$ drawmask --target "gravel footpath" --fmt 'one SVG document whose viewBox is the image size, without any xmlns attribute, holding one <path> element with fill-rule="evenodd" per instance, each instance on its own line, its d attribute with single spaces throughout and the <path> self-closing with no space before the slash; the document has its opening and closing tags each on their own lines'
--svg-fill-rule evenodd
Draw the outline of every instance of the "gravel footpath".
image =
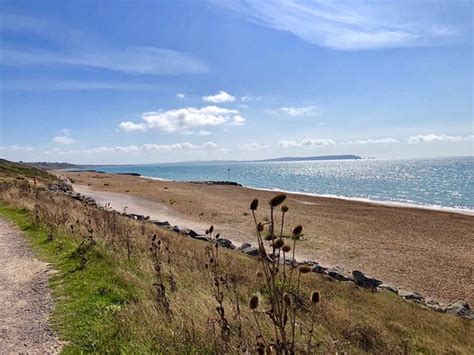
<svg viewBox="0 0 474 355">
<path fill-rule="evenodd" d="M 53 302 L 48 284 L 48 280 L 53 272 L 50 265 L 37 259 L 28 246 L 24 237 L 17 227 L 0 217 L 0 354 L 55 354 L 60 352 L 62 345 L 47 322 L 53 306 Z"/>
</svg>

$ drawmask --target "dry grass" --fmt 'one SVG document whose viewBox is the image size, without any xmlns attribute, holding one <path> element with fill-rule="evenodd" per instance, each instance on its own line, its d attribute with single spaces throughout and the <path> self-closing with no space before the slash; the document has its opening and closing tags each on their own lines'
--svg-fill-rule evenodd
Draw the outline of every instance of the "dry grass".
<svg viewBox="0 0 474 355">
<path fill-rule="evenodd" d="M 161 229 L 152 224 L 133 221 L 115 212 L 86 206 L 62 195 L 35 188 L 26 183 L 4 184 L 0 185 L 0 200 L 16 208 L 24 208 L 41 224 L 47 224 L 53 235 L 67 235 L 76 246 L 78 270 L 72 270 L 78 274 L 92 267 L 96 259 L 94 252 L 113 265 L 113 273 L 134 290 L 134 295 L 114 309 L 112 321 L 117 330 L 112 334 L 106 331 L 99 332 L 97 336 L 110 337 L 109 341 L 96 342 L 104 345 L 98 352 L 165 352 L 234 353 L 246 350 L 255 353 L 262 338 L 269 342 L 277 343 L 273 322 L 267 317 L 269 289 L 264 280 L 255 271 L 263 271 L 260 261 L 240 253 L 219 248 L 217 257 L 214 243 L 195 240 Z M 349 283 L 330 282 L 317 273 L 302 274 L 299 283 L 300 293 L 308 296 L 316 289 L 322 297 L 315 306 L 299 308 L 295 328 L 295 349 L 302 353 L 307 346 L 308 330 L 312 328 L 312 352 L 391 353 L 420 352 L 425 353 L 474 353 L 472 323 L 448 315 L 436 313 L 405 301 L 387 292 L 371 292 Z M 256 294 L 265 301 L 255 310 L 249 308 L 249 299 Z M 210 269 L 210 257 L 219 264 L 217 269 Z M 255 324 L 255 311 L 259 324 Z M 110 325 L 102 324 L 105 329 Z"/>
</svg>

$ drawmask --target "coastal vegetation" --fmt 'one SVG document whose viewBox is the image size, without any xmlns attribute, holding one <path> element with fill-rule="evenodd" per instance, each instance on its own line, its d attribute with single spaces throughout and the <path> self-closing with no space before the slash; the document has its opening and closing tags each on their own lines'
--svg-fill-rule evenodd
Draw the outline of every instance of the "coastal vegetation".
<svg viewBox="0 0 474 355">
<path fill-rule="evenodd" d="M 16 223 L 23 231 L 38 255 L 52 264 L 58 270 L 50 282 L 56 302 L 52 322 L 65 342 L 64 353 L 96 352 L 101 353 L 236 353 L 245 351 L 279 353 L 305 352 L 394 353 L 470 353 L 474 351 L 472 322 L 453 316 L 434 312 L 402 299 L 387 291 L 373 292 L 350 283 L 338 282 L 291 263 L 280 263 L 286 256 L 290 258 L 299 242 L 297 238 L 303 231 L 299 225 L 290 226 L 285 223 L 286 214 L 291 214 L 291 210 L 284 206 L 285 195 L 278 195 L 269 201 L 249 201 L 249 223 L 255 223 L 255 238 L 260 255 L 256 258 L 221 247 L 219 241 L 223 236 L 210 225 L 205 240 L 191 239 L 145 221 L 136 221 L 106 207 L 98 208 L 73 199 L 58 191 L 52 192 L 44 186 L 35 186 L 31 180 L 40 173 L 20 164 L 8 165 L 1 161 L 0 214 Z M 261 209 L 269 209 L 271 218 L 265 225 L 260 221 Z M 265 251 L 263 233 L 270 235 L 270 253 Z M 50 175 L 42 180 L 46 183 L 57 180 Z M 281 238 L 287 234 L 294 238 Z"/>
</svg>

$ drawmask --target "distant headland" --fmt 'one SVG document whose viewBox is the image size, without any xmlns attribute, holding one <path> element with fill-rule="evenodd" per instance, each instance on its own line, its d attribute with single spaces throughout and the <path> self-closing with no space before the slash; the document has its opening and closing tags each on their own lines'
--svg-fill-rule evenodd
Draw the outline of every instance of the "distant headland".
<svg viewBox="0 0 474 355">
<path fill-rule="evenodd" d="M 295 157 L 282 157 L 257 160 L 220 160 L 198 161 L 187 161 L 172 163 L 161 163 L 164 164 L 183 164 L 198 163 L 202 164 L 209 163 L 221 163 L 254 162 L 273 162 L 296 161 L 314 161 L 337 160 L 359 160 L 364 158 L 356 155 L 325 155 L 323 156 Z M 69 162 L 21 162 L 37 168 L 48 170 L 84 169 L 93 168 L 99 166 L 112 166 L 125 165 L 129 166 L 133 164 L 89 164 L 85 165 L 68 163 Z M 150 164 L 134 164 L 137 165 L 152 165 Z"/>
</svg>

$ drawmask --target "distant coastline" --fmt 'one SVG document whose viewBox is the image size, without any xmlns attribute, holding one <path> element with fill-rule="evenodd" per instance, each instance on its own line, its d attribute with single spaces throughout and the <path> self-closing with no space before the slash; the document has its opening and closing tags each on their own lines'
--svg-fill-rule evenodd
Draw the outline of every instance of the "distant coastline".
<svg viewBox="0 0 474 355">
<path fill-rule="evenodd" d="M 92 171 L 95 167 L 112 166 L 152 165 L 167 164 L 199 164 L 222 163 L 237 163 L 260 162 L 307 161 L 317 161 L 340 160 L 359 160 L 364 158 L 356 155 L 345 154 L 347 155 L 332 155 L 300 157 L 280 157 L 267 159 L 253 160 L 221 160 L 199 161 L 188 161 L 165 163 L 137 164 L 74 164 L 66 162 L 19 162 L 38 168 L 49 170 L 92 169 Z"/>
</svg>

